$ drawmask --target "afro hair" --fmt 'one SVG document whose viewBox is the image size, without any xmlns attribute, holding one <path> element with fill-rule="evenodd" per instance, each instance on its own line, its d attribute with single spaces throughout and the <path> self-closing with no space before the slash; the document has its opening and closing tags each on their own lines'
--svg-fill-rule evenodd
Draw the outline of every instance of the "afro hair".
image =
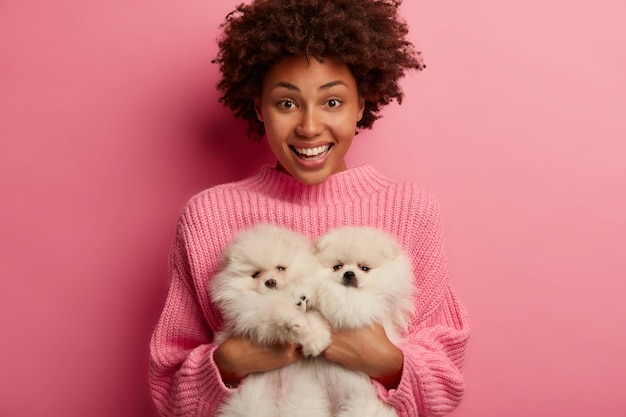
<svg viewBox="0 0 626 417">
<path fill-rule="evenodd" d="M 254 107 L 254 99 L 261 96 L 263 80 L 268 71 L 279 61 L 288 56 L 305 56 L 307 60 L 315 59 L 322 63 L 325 58 L 332 58 L 346 65 L 351 71 L 356 81 L 360 96 L 365 100 L 364 116 L 357 124 L 357 128 L 370 128 L 380 116 L 381 108 L 395 99 L 400 104 L 404 95 L 398 83 L 408 69 L 422 70 L 425 66 L 420 53 L 406 37 L 408 30 L 406 22 L 399 17 L 398 10 L 401 0 L 255 0 L 249 5 L 241 4 L 227 16 L 221 27 L 222 33 L 218 40 L 219 51 L 213 62 L 219 65 L 221 76 L 217 86 L 221 94 L 220 102 L 230 109 L 236 117 L 244 119 L 248 124 L 248 136 L 259 140 L 265 133 L 264 124 L 258 120 Z"/>
</svg>

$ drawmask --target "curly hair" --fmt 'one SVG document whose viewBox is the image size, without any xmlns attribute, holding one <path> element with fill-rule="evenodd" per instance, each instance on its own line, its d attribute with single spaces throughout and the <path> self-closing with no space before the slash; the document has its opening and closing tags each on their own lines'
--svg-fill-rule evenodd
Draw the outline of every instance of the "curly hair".
<svg viewBox="0 0 626 417">
<path fill-rule="evenodd" d="M 396 99 L 398 103 L 402 103 L 403 93 L 398 83 L 408 69 L 422 70 L 425 66 L 420 53 L 406 37 L 408 30 L 407 23 L 398 16 L 398 10 L 401 0 L 254 0 L 250 5 L 240 4 L 227 17 L 220 27 L 223 31 L 218 41 L 219 50 L 213 62 L 219 65 L 221 76 L 217 86 L 221 94 L 219 101 L 233 112 L 236 117 L 246 120 L 248 124 L 248 136 L 260 139 L 265 133 L 264 124 L 258 120 L 254 107 L 254 99 L 261 96 L 263 80 L 268 71 L 283 58 L 290 56 L 305 56 L 308 61 L 313 57 L 322 63 L 325 58 L 332 58 L 346 65 L 351 71 L 357 83 L 358 91 L 365 102 L 364 116 L 357 124 L 357 128 L 370 128 L 380 116 L 381 108 Z"/>
</svg>

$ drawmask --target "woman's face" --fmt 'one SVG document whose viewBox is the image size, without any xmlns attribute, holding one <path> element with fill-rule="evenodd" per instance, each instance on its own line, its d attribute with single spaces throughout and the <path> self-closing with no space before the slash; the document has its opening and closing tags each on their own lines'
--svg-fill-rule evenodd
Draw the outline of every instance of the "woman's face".
<svg viewBox="0 0 626 417">
<path fill-rule="evenodd" d="M 345 157 L 352 143 L 356 128 L 356 123 L 362 118 L 364 107 L 364 100 L 359 97 L 356 81 L 347 66 L 327 57 L 322 64 L 313 58 L 309 63 L 304 57 L 286 57 L 277 63 L 266 75 L 263 82 L 262 95 L 254 104 L 259 120 L 264 123 L 266 134 L 270 148 L 277 159 L 277 168 L 286 172 L 305 184 L 317 184 L 323 182 L 331 175 L 346 169 Z"/>
</svg>

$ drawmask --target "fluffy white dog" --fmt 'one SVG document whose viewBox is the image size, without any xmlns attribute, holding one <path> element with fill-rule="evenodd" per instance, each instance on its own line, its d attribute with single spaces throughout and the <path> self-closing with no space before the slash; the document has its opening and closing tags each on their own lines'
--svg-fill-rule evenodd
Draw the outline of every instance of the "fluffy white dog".
<svg viewBox="0 0 626 417">
<path fill-rule="evenodd" d="M 377 229 L 351 226 L 332 230 L 315 241 L 314 250 L 323 267 L 318 284 L 313 306 L 323 314 L 334 330 L 357 329 L 377 323 L 382 324 L 390 340 L 398 345 L 406 331 L 410 316 L 413 312 L 415 291 L 411 262 L 391 236 Z M 369 377 L 363 373 L 352 371 L 319 357 L 316 365 L 331 404 L 331 414 L 336 417 L 360 416 L 377 417 L 397 416 L 396 410 L 382 401 Z"/>
<path fill-rule="evenodd" d="M 313 255 L 310 241 L 302 235 L 288 229 L 266 224 L 262 224 L 243 231 L 237 235 L 224 251 L 221 261 L 221 268 L 209 283 L 209 289 L 213 303 L 218 307 L 224 320 L 224 327 L 216 336 L 215 343 L 221 343 L 232 335 L 242 335 L 261 345 L 270 345 L 291 342 L 299 343 L 305 356 L 318 356 L 331 342 L 330 328 L 325 319 L 316 311 L 306 310 L 313 292 L 308 286 L 309 279 L 319 268 L 319 264 Z M 262 373 L 254 373 L 245 378 L 238 390 L 231 395 L 219 412 L 221 417 L 285 417 L 289 416 L 318 417 L 330 415 L 329 401 L 313 367 L 315 359 L 305 358 L 284 368 Z"/>
</svg>

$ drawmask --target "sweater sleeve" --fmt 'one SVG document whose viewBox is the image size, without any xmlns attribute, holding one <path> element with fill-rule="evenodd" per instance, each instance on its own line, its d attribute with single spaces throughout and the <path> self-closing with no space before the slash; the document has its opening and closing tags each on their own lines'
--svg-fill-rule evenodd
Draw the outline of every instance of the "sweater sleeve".
<svg viewBox="0 0 626 417">
<path fill-rule="evenodd" d="M 398 389 L 387 391 L 379 385 L 380 396 L 396 408 L 400 417 L 419 416 L 426 417 L 446 415 L 455 409 L 461 400 L 465 386 L 461 370 L 470 331 L 469 321 L 467 315 L 459 304 L 452 289 L 448 288 L 445 298 L 439 308 L 428 321 L 414 330 L 408 340 L 400 347 L 404 353 L 403 374 Z"/>
<path fill-rule="evenodd" d="M 419 289 L 416 301 L 416 314 L 411 323 L 408 338 L 399 346 L 404 354 L 402 378 L 397 389 L 387 391 L 378 383 L 379 395 L 396 408 L 400 417 L 418 416 L 425 417 L 443 416 L 454 410 L 461 400 L 465 385 L 461 371 L 469 339 L 471 327 L 468 315 L 456 296 L 448 281 L 448 262 L 444 244 L 441 214 L 437 201 L 430 197 L 425 211 L 420 209 L 415 229 L 417 238 L 411 240 L 409 250 L 415 265 L 415 279 Z"/>
<path fill-rule="evenodd" d="M 223 383 L 216 365 L 213 360 L 213 353 L 217 346 L 212 344 L 213 334 L 208 326 L 198 299 L 185 247 L 185 240 L 179 226 L 176 239 L 172 247 L 169 265 L 170 287 L 161 316 L 153 333 L 150 345 L 150 360 L 149 381 L 152 397 L 161 416 L 212 416 L 216 414 L 216 410 L 230 390 Z"/>
</svg>

